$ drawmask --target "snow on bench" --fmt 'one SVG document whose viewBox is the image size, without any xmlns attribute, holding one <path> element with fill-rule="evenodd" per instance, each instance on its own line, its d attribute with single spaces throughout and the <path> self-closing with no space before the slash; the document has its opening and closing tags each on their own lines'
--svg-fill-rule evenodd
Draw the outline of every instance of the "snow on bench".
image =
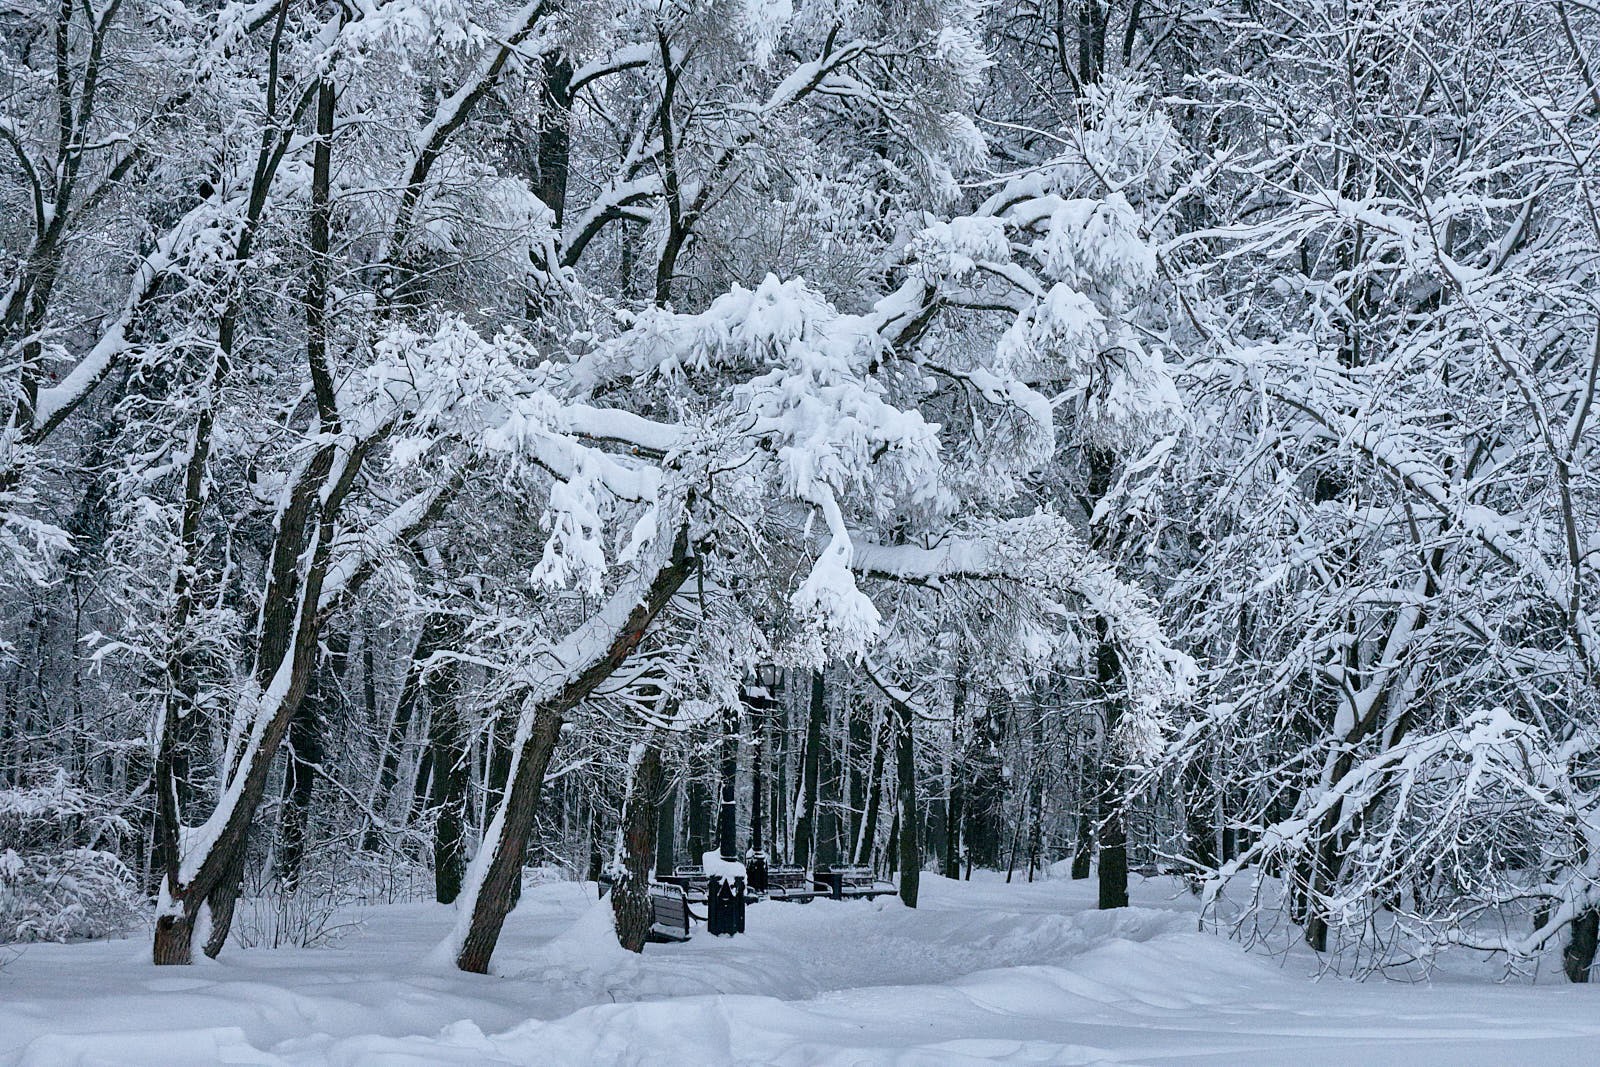
<svg viewBox="0 0 1600 1067">
<path fill-rule="evenodd" d="M 652 921 L 648 936 L 649 941 L 660 943 L 679 943 L 689 941 L 691 934 L 691 922 L 693 915 L 684 892 L 679 886 L 652 884 L 650 894 L 652 909 Z"/>
<path fill-rule="evenodd" d="M 871 868 L 859 866 L 819 867 L 813 881 L 818 888 L 826 890 L 832 899 L 848 899 L 865 898 L 869 900 L 881 895 L 894 895 L 898 890 L 894 884 L 876 878 Z"/>
<path fill-rule="evenodd" d="M 693 920 L 704 921 L 704 916 L 698 916 L 690 909 L 688 898 L 681 886 L 652 882 L 648 888 L 652 912 L 651 926 L 647 936 L 649 941 L 656 943 L 680 943 L 690 940 Z M 601 899 L 614 888 L 614 880 L 603 874 L 597 883 Z"/>
<path fill-rule="evenodd" d="M 800 902 L 807 902 L 814 898 L 816 893 L 810 873 L 803 867 L 796 865 L 774 865 L 768 868 L 766 894 L 770 899 Z"/>
<path fill-rule="evenodd" d="M 659 882 L 673 885 L 681 889 L 690 901 L 702 904 L 706 902 L 708 895 L 708 876 L 701 865 L 677 865 L 672 875 L 659 876 Z"/>
</svg>

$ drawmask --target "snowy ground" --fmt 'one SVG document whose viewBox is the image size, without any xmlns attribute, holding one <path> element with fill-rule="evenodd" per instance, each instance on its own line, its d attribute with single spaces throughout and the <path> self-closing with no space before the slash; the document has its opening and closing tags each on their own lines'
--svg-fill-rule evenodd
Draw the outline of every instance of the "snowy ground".
<svg viewBox="0 0 1600 1067">
<path fill-rule="evenodd" d="M 1437 978 L 1427 984 L 1309 978 L 1304 958 L 1283 963 L 1246 954 L 1231 942 L 1194 932 L 1192 905 L 1164 879 L 1138 885 L 1135 908 L 1107 914 L 1093 911 L 1089 883 L 956 883 L 925 875 L 923 908 L 911 912 L 893 900 L 756 906 L 745 937 L 649 947 L 641 958 L 617 950 L 588 887 L 564 882 L 531 889 L 508 923 L 493 978 L 430 970 L 418 962 L 451 925 L 449 909 L 427 904 L 363 909 L 365 926 L 337 947 L 305 951 L 229 950 L 220 962 L 180 971 L 151 968 L 146 941 L 31 946 L 0 966 L 0 1064 L 738 1064 L 1183 1063 L 1238 1064 L 1582 1064 L 1600 1061 L 1600 986 L 1494 984 L 1479 977 Z"/>
</svg>

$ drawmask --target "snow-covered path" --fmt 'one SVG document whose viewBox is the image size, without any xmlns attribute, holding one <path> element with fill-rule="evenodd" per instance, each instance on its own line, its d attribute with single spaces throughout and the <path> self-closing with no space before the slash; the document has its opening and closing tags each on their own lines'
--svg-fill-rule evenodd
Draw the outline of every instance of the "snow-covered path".
<svg viewBox="0 0 1600 1067">
<path fill-rule="evenodd" d="M 228 951 L 221 962 L 178 972 L 152 969 L 142 940 L 69 946 L 32 946 L 0 968 L 0 1064 L 59 1064 L 948 1064 L 997 1060 L 1022 1063 L 1411 1064 L 1584 1064 L 1600 1057 L 1600 988 L 1496 984 L 1477 978 L 1437 978 L 1430 984 L 1309 980 L 1304 959 L 1281 963 L 1246 955 L 1235 944 L 1195 932 L 1186 900 L 1165 880 L 1137 887 L 1138 907 L 1108 914 L 1092 911 L 1088 883 L 956 883 L 929 877 L 923 907 L 911 912 L 894 901 L 763 905 L 752 911 L 747 936 L 650 947 L 642 958 L 616 950 L 588 888 L 567 882 L 531 889 L 509 923 L 494 978 L 430 971 L 418 962 L 451 924 L 450 909 L 425 905 L 365 909 L 365 928 L 335 948 L 310 951 Z"/>
</svg>

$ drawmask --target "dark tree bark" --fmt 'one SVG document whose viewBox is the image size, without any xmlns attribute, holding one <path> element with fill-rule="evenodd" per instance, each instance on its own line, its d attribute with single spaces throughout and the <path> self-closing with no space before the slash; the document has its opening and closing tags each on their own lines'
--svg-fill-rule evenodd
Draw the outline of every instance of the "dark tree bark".
<svg viewBox="0 0 1600 1067">
<path fill-rule="evenodd" d="M 559 228 L 563 220 L 570 164 L 571 84 L 573 69 L 570 61 L 564 58 L 547 59 L 541 94 L 541 121 L 538 138 L 538 172 L 535 192 L 553 213 L 555 224 Z"/>
<path fill-rule="evenodd" d="M 733 861 L 738 858 L 736 834 L 737 822 L 736 788 L 737 784 L 739 720 L 738 708 L 730 706 L 723 709 L 720 768 L 720 799 L 718 819 L 718 844 L 720 855 L 724 860 Z"/>
<path fill-rule="evenodd" d="M 1580 914 L 1571 924 L 1569 940 L 1562 953 L 1563 970 L 1571 983 L 1588 983 L 1600 938 L 1600 910 L 1590 909 Z"/>
<path fill-rule="evenodd" d="M 767 778 L 765 765 L 767 748 L 766 739 L 770 718 L 771 695 L 762 687 L 754 686 L 743 690 L 746 713 L 752 740 L 750 849 L 757 852 L 764 851 L 764 807 Z"/>
<path fill-rule="evenodd" d="M 870 710 L 864 703 L 852 700 L 847 706 L 848 721 L 845 766 L 848 778 L 848 818 L 843 829 L 845 846 L 843 850 L 845 862 L 853 862 L 860 836 L 866 809 L 870 755 Z"/>
<path fill-rule="evenodd" d="M 680 531 L 669 562 L 657 571 L 642 599 L 636 603 L 605 649 L 530 712 L 533 722 L 497 817 L 501 829 L 497 840 L 486 836 L 483 847 L 491 850 L 480 886 L 475 894 L 469 925 L 456 961 L 461 970 L 485 974 L 512 900 L 512 885 L 519 877 L 548 764 L 567 714 L 626 662 L 655 619 L 692 572 L 695 561 L 687 546 L 687 530 Z"/>
<path fill-rule="evenodd" d="M 702 744 L 693 744 L 688 760 L 686 847 L 688 864 L 698 864 L 709 847 L 712 826 L 710 798 L 707 783 L 708 770 Z"/>
<path fill-rule="evenodd" d="M 286 890 L 293 891 L 302 874 L 307 829 L 317 774 L 323 758 L 325 724 L 321 687 L 319 683 L 296 713 L 290 725 L 284 772 L 283 795 L 280 811 L 279 844 L 277 859 L 277 875 Z"/>
<path fill-rule="evenodd" d="M 1197 870 L 1213 869 L 1218 865 L 1217 847 L 1218 833 L 1213 819 L 1214 809 L 1205 790 L 1207 784 L 1205 772 L 1197 760 L 1186 768 L 1183 776 L 1185 787 L 1184 808 L 1185 830 L 1185 856 Z"/>
<path fill-rule="evenodd" d="M 963 721 L 965 714 L 965 687 L 958 684 L 953 695 L 951 730 L 950 776 L 948 781 L 942 874 L 950 879 L 960 877 L 961 852 L 961 837 L 963 822 L 963 799 L 962 778 L 964 771 Z"/>
<path fill-rule="evenodd" d="M 655 857 L 656 840 L 663 775 L 660 742 L 652 736 L 647 742 L 630 784 L 623 811 L 621 871 L 612 892 L 612 903 L 616 933 L 621 947 L 636 953 L 641 952 L 648 938 L 652 910 L 649 896 L 650 870 Z"/>
<path fill-rule="evenodd" d="M 834 737 L 835 730 L 829 729 L 825 719 L 825 728 L 822 735 L 823 742 L 819 755 L 819 793 L 814 821 L 814 858 L 819 865 L 838 865 L 844 851 L 840 848 L 841 831 L 844 821 L 842 817 L 844 778 L 842 763 L 843 747 Z"/>
<path fill-rule="evenodd" d="M 1142 0 L 1132 0 L 1122 42 L 1122 61 L 1125 67 L 1132 65 L 1133 54 L 1142 18 Z"/>
<path fill-rule="evenodd" d="M 434 811 L 433 857 L 436 898 L 440 903 L 453 903 L 460 893 L 466 865 L 466 833 L 471 751 L 469 738 L 459 708 L 457 668 L 452 662 L 429 673 L 426 684 L 432 708 L 429 729 L 431 775 L 430 804 Z M 440 641 L 452 642 L 460 635 L 440 633 Z"/>
<path fill-rule="evenodd" d="M 1106 8 L 1107 0 L 1080 0 L 1078 19 L 1079 81 L 1086 85 L 1098 82 L 1103 77 L 1105 60 L 1105 46 L 1108 20 Z"/>
<path fill-rule="evenodd" d="M 1083 801 L 1078 816 L 1075 849 L 1070 878 L 1074 880 L 1085 880 L 1090 877 L 1093 854 L 1092 820 L 1087 805 L 1087 801 Z"/>
<path fill-rule="evenodd" d="M 1111 691 L 1120 673 L 1120 658 L 1114 645 L 1103 636 L 1097 651 L 1097 675 L 1100 683 L 1105 721 L 1106 746 L 1102 758 L 1099 795 L 1099 857 L 1098 906 L 1102 909 L 1128 907 L 1128 870 L 1125 827 L 1123 811 L 1124 776 L 1119 761 L 1114 753 L 1114 738 L 1121 718 L 1122 704 L 1120 696 L 1114 696 Z"/>
<path fill-rule="evenodd" d="M 792 842 L 789 830 L 788 762 L 790 753 L 790 716 L 787 702 L 777 702 L 768 719 L 774 742 L 769 746 L 773 754 L 774 770 L 771 797 L 772 853 L 775 858 L 791 855 Z"/>
<path fill-rule="evenodd" d="M 887 858 L 887 876 L 891 878 L 895 877 L 899 868 L 899 837 L 901 818 L 897 807 L 892 817 L 886 854 Z"/>
<path fill-rule="evenodd" d="M 896 732 L 896 759 L 899 817 L 898 834 L 899 897 L 906 906 L 916 908 L 922 862 L 918 841 L 913 724 L 914 714 L 908 703 L 897 703 L 898 728 Z"/>
<path fill-rule="evenodd" d="M 665 790 L 659 809 L 656 854 L 656 872 L 658 877 L 665 877 L 673 873 L 675 865 L 676 804 L 678 791 L 676 786 Z"/>
</svg>

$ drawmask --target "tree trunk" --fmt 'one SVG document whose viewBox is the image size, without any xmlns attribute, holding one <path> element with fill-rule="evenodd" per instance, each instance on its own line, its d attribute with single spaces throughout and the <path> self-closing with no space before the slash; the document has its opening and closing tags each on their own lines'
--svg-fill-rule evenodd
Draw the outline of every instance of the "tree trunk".
<svg viewBox="0 0 1600 1067">
<path fill-rule="evenodd" d="M 692 744 L 687 763 L 688 768 L 686 838 L 687 857 L 688 864 L 698 864 L 709 847 L 711 831 L 710 799 L 708 795 L 706 758 L 701 744 Z"/>
<path fill-rule="evenodd" d="M 746 713 L 752 744 L 750 803 L 750 849 L 755 852 L 764 852 L 767 846 L 765 830 L 765 806 L 768 777 L 766 767 L 768 747 L 767 738 L 771 718 L 772 696 L 764 686 L 757 685 L 743 690 Z"/>
<path fill-rule="evenodd" d="M 848 774 L 848 818 L 844 838 L 847 847 L 843 850 L 845 862 L 852 863 L 859 846 L 870 784 L 871 736 L 870 709 L 865 703 L 852 700 L 848 706 L 848 722 L 845 767 Z"/>
<path fill-rule="evenodd" d="M 1128 907 L 1128 871 L 1125 824 L 1123 814 L 1124 777 L 1115 749 L 1115 738 L 1122 711 L 1121 697 L 1113 695 L 1113 688 L 1120 673 L 1120 658 L 1114 645 L 1102 635 L 1097 654 L 1097 672 L 1105 717 L 1105 743 L 1102 752 L 1099 798 L 1100 803 L 1098 907 L 1102 909 Z"/>
<path fill-rule="evenodd" d="M 1085 85 L 1098 82 L 1104 73 L 1105 45 L 1108 19 L 1106 9 L 1107 0 L 1080 0 L 1079 11 L 1079 79 Z"/>
<path fill-rule="evenodd" d="M 883 789 L 885 757 L 889 744 L 888 732 L 889 718 L 885 715 L 878 720 L 874 728 L 872 747 L 870 779 L 867 788 L 866 810 L 860 834 L 856 841 L 853 863 L 861 865 L 871 862 L 879 822 Z"/>
<path fill-rule="evenodd" d="M 490 756 L 484 769 L 485 813 L 496 810 L 506 790 L 515 742 L 516 708 L 503 708 L 496 714 L 491 733 Z M 591 822 L 591 861 L 588 881 L 598 879 L 600 862 L 599 857 L 599 827 L 597 818 Z M 521 883 L 519 879 L 511 885 L 511 906 L 513 910 L 520 901 Z"/>
<path fill-rule="evenodd" d="M 841 863 L 840 843 L 844 786 L 841 756 L 848 739 L 836 737 L 833 725 L 825 720 L 822 747 L 819 753 L 818 795 L 814 819 L 814 835 L 813 857 L 817 864 L 832 866 Z"/>
<path fill-rule="evenodd" d="M 432 656 L 435 649 L 429 646 L 430 630 L 437 629 L 435 617 L 431 615 L 424 620 L 422 631 L 411 655 L 385 743 L 371 807 L 377 812 L 385 811 L 398 780 L 401 759 L 422 686 L 422 665 Z M 365 835 L 363 846 L 366 851 L 377 851 L 381 842 L 378 828 L 374 825 Z M 367 658 L 368 685 L 371 685 L 371 662 Z M 370 639 L 363 656 L 370 657 Z M 420 781 L 414 796 L 421 792 Z"/>
<path fill-rule="evenodd" d="M 525 713 L 527 727 L 508 790 L 486 835 L 477 861 L 483 872 L 472 889 L 455 961 L 463 971 L 485 973 L 512 901 L 511 886 L 520 873 L 548 764 L 567 714 L 626 662 L 654 620 L 694 569 L 694 559 L 688 552 L 686 528 L 678 532 L 669 562 L 656 571 L 642 597 L 632 588 L 618 589 L 612 601 L 624 598 L 634 603 L 622 625 L 611 631 L 605 650 L 578 666 Z M 593 620 L 596 626 L 604 625 L 607 614 L 603 609 Z M 575 638 L 573 646 L 582 649 L 588 642 Z"/>
<path fill-rule="evenodd" d="M 1087 807 L 1087 801 L 1083 800 L 1078 817 L 1075 849 L 1070 877 L 1074 880 L 1086 880 L 1090 877 L 1093 854 L 1092 820 Z"/>
<path fill-rule="evenodd" d="M 1563 970 L 1571 983 L 1587 983 L 1590 978 L 1590 972 L 1596 955 L 1597 943 L 1600 939 L 1600 910 L 1589 909 L 1577 916 L 1571 924 L 1569 941 L 1562 953 Z"/>
<path fill-rule="evenodd" d="M 898 852 L 900 874 L 899 883 L 899 897 L 905 905 L 913 908 L 917 906 L 920 872 L 922 864 L 918 840 L 913 725 L 913 712 L 908 703 L 897 703 L 898 727 L 896 739 L 896 761 L 899 817 Z"/>
<path fill-rule="evenodd" d="M 458 667 L 449 661 L 428 674 L 425 684 L 432 710 L 429 726 L 430 763 L 431 767 L 430 805 L 434 810 L 433 859 L 436 901 L 447 904 L 455 901 L 461 890 L 466 863 L 466 833 L 471 751 L 470 742 L 459 706 Z M 432 638 L 440 649 L 457 643 L 463 635 L 458 621 L 444 620 Z"/>
<path fill-rule="evenodd" d="M 611 893 L 616 933 L 621 947 L 633 952 L 642 952 L 650 930 L 652 909 L 649 895 L 650 871 L 655 855 L 659 803 L 662 791 L 662 754 L 659 741 L 653 734 L 646 742 L 640 759 L 635 768 L 624 805 L 620 842 L 622 854 L 613 861 L 617 881 Z"/>
<path fill-rule="evenodd" d="M 663 878 L 672 874 L 675 866 L 675 847 L 677 787 L 665 790 L 659 809 L 658 826 L 656 842 L 656 871 L 658 878 Z"/>
<path fill-rule="evenodd" d="M 305 841 L 318 768 L 323 758 L 323 736 L 325 727 L 319 684 L 293 717 L 289 731 L 280 814 L 279 843 L 276 871 L 285 891 L 292 892 L 301 878 L 305 851 Z"/>
<path fill-rule="evenodd" d="M 737 813 L 736 796 L 738 761 L 739 716 L 737 707 L 731 705 L 723 709 L 720 770 L 720 801 L 718 821 L 718 841 L 719 853 L 724 860 L 735 861 L 738 857 L 736 834 Z"/>
<path fill-rule="evenodd" d="M 826 706 L 826 691 L 822 670 L 812 671 L 811 693 L 806 735 L 801 764 L 801 794 L 795 832 L 793 861 L 803 867 L 810 867 L 815 846 L 814 833 L 819 771 L 819 760 Z"/>
<path fill-rule="evenodd" d="M 942 874 L 949 878 L 958 878 L 960 874 L 961 852 L 961 835 L 963 820 L 963 801 L 962 778 L 963 770 L 962 723 L 965 701 L 964 687 L 958 684 L 954 693 L 952 707 L 950 759 L 947 783 L 947 796 L 943 866 Z"/>
<path fill-rule="evenodd" d="M 569 59 L 547 56 L 540 101 L 542 114 L 538 137 L 538 173 L 534 191 L 552 211 L 557 232 L 563 220 L 570 164 L 571 84 L 573 69 Z"/>
<path fill-rule="evenodd" d="M 330 635 L 327 645 L 328 655 L 319 657 L 306 695 L 290 724 L 280 820 L 277 873 L 286 890 L 292 891 L 301 878 L 310 816 L 316 783 L 328 745 L 327 732 L 334 706 L 340 695 L 339 679 L 348 661 L 349 633 L 341 631 Z"/>
</svg>

